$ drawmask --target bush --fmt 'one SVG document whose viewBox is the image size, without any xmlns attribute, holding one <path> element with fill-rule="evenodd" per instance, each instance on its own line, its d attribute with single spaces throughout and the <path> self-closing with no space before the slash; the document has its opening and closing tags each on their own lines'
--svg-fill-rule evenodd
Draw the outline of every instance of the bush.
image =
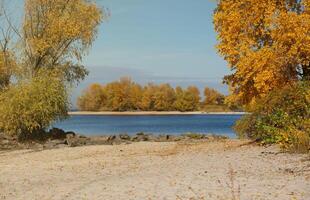
<svg viewBox="0 0 310 200">
<path fill-rule="evenodd" d="M 300 82 L 285 87 L 279 91 L 274 91 L 272 92 L 264 98 L 260 99 L 253 110 L 250 110 L 252 114 L 244 116 L 234 127 L 240 138 L 248 138 L 258 140 L 265 144 L 270 143 L 278 143 L 285 149 L 293 151 L 302 152 L 309 151 L 310 131 L 310 87 L 309 82 Z"/>
<path fill-rule="evenodd" d="M 0 130 L 7 134 L 14 135 L 12 136 L 26 137 L 30 134 L 35 135 L 41 132 L 50 126 L 52 122 L 65 118 L 69 107 L 68 97 L 65 85 L 57 76 L 57 74 L 49 72 L 43 72 L 29 81 L 21 81 L 15 85 L 10 86 L 9 88 L 0 94 Z"/>
</svg>

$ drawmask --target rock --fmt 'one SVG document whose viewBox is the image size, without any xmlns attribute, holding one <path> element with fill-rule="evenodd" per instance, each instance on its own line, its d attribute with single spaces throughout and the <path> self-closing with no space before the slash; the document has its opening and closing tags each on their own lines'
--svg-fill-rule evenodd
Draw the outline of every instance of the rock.
<svg viewBox="0 0 310 200">
<path fill-rule="evenodd" d="M 141 132 L 142 133 L 137 133 L 136 135 L 131 138 L 131 141 L 137 142 L 144 141 L 149 141 L 149 135 L 147 135 Z"/>
<path fill-rule="evenodd" d="M 135 134 L 138 136 L 141 136 L 146 135 L 142 132 L 140 132 Z"/>
<path fill-rule="evenodd" d="M 67 132 L 66 131 L 66 135 L 67 139 L 69 137 L 75 137 L 76 135 L 77 134 L 71 131 Z"/>
<path fill-rule="evenodd" d="M 109 136 L 107 140 L 107 144 L 114 145 L 123 143 L 122 142 L 122 140 L 120 136 L 112 135 L 113 136 Z"/>
<path fill-rule="evenodd" d="M 120 139 L 125 140 L 130 140 L 131 139 L 129 135 L 127 134 L 121 134 L 119 135 Z"/>
<path fill-rule="evenodd" d="M 64 130 L 56 128 L 52 128 L 49 132 L 51 138 L 54 139 L 65 139 L 66 137 L 66 132 Z"/>
</svg>

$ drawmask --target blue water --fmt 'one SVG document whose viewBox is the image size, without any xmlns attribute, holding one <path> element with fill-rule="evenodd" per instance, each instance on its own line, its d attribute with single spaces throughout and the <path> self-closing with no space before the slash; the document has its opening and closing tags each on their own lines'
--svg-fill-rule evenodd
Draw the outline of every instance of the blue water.
<svg viewBox="0 0 310 200">
<path fill-rule="evenodd" d="M 154 116 L 113 116 L 91 115 L 75 115 L 64 121 L 54 125 L 54 127 L 61 128 L 67 131 L 73 131 L 79 134 L 88 135 L 105 135 L 126 133 L 131 135 L 139 132 L 150 133 L 157 135 L 160 134 L 166 134 L 177 135 L 189 132 L 223 135 L 234 138 L 235 134 L 232 128 L 233 124 L 243 115 L 176 115 Z"/>
</svg>

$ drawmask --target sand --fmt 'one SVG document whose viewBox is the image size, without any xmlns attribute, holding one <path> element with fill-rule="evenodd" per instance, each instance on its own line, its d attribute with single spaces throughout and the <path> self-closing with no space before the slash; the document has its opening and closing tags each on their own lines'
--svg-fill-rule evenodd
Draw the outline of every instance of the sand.
<svg viewBox="0 0 310 200">
<path fill-rule="evenodd" d="M 148 199 L 174 199 L 212 199 L 235 200 L 240 199 L 249 200 L 253 199 L 310 200 L 310 160 L 309 155 L 301 155 L 281 153 L 276 146 L 264 147 L 246 144 L 246 141 L 232 140 L 227 141 L 184 143 L 164 143 L 144 142 L 111 146 L 92 146 L 46 150 L 40 151 L 24 150 L 5 152 L 0 152 L 0 199 L 12 199 L 17 200 L 36 199 L 40 200 L 61 199 L 73 200 L 80 199 L 88 199 L 93 200 L 98 199 L 109 200 L 122 199 L 126 200 L 133 199 L 143 200 Z"/>
<path fill-rule="evenodd" d="M 97 112 L 79 111 L 75 111 L 73 112 L 69 112 L 69 115 L 203 115 L 208 114 L 208 115 L 212 114 L 217 115 L 238 115 L 247 114 L 244 112 L 204 112 L 200 111 L 188 112 L 170 111 L 135 111 L 117 112 L 111 112 L 107 111 L 101 112 Z"/>
</svg>

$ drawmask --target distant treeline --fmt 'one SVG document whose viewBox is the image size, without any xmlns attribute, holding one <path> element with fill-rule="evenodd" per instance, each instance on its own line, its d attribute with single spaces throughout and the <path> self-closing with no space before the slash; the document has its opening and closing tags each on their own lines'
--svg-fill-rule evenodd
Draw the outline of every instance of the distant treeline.
<svg viewBox="0 0 310 200">
<path fill-rule="evenodd" d="M 105 85 L 97 84 L 93 84 L 83 91 L 82 95 L 78 99 L 78 109 L 84 111 L 183 111 L 181 112 L 202 110 L 207 106 L 224 106 L 225 96 L 216 90 L 206 87 L 204 91 L 204 100 L 201 102 L 200 90 L 195 86 L 190 86 L 186 88 L 182 88 L 178 85 L 175 89 L 168 84 L 160 84 L 158 85 L 150 83 L 145 86 L 142 86 L 134 82 L 129 78 L 122 78 L 118 81 L 112 82 Z"/>
</svg>

